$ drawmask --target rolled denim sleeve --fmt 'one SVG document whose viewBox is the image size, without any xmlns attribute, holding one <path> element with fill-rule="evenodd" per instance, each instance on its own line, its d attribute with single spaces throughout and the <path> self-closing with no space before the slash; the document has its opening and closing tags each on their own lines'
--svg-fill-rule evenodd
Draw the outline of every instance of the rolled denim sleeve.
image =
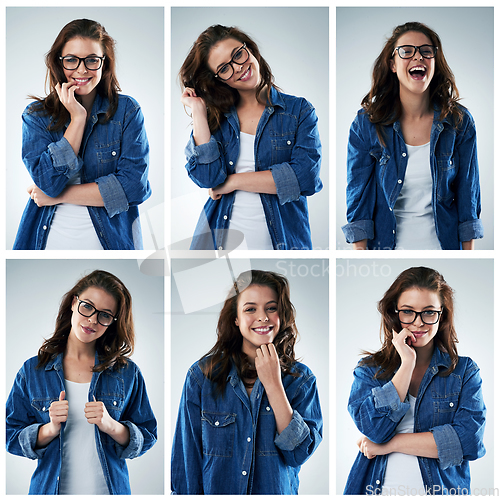
<svg viewBox="0 0 500 500">
<path fill-rule="evenodd" d="M 315 377 L 312 373 L 308 373 L 305 377 L 304 383 L 298 389 L 294 395 L 287 395 L 293 410 L 292 420 L 289 424 L 275 439 L 274 443 L 280 450 L 287 465 L 294 467 L 302 465 L 312 454 L 322 440 L 323 421 Z"/>
<path fill-rule="evenodd" d="M 27 107 L 22 116 L 22 159 L 33 181 L 47 196 L 56 197 L 63 191 L 70 179 L 82 169 L 83 163 L 82 159 L 76 155 L 68 141 L 59 133 L 48 130 L 45 117 L 39 112 L 34 110 L 37 104 L 32 104 Z"/>
<path fill-rule="evenodd" d="M 454 161 L 456 162 L 457 174 L 454 181 L 459 223 L 458 229 L 459 233 L 459 238 L 461 242 L 482 238 L 484 234 L 483 226 L 480 219 L 481 207 L 480 193 L 479 170 L 477 155 L 477 143 L 475 123 L 469 112 L 463 107 L 464 117 L 462 125 L 463 129 L 459 131 L 460 138 L 457 142 L 454 152 Z"/>
<path fill-rule="evenodd" d="M 323 186 L 320 177 L 322 150 L 318 127 L 318 119 L 314 107 L 307 101 L 303 99 L 298 120 L 295 143 L 291 153 L 291 159 L 287 162 L 273 165 L 269 167 L 273 176 L 280 205 L 297 200 L 302 196 L 310 196 L 320 191 Z"/>
<path fill-rule="evenodd" d="M 187 160 L 186 169 L 191 180 L 198 186 L 202 188 L 212 188 L 221 184 L 226 180 L 228 173 L 225 163 L 221 143 L 212 135 L 209 142 L 196 146 L 192 133 L 190 139 L 185 149 L 185 153 Z"/>
<path fill-rule="evenodd" d="M 462 385 L 458 406 L 451 424 L 447 424 L 431 428 L 438 450 L 439 465 L 442 470 L 451 466 L 460 465 L 464 459 L 470 461 L 483 457 L 486 451 L 483 443 L 486 415 L 486 408 L 483 401 L 481 386 L 482 382 L 477 365 L 470 359 L 467 359 L 468 364 Z"/>
<path fill-rule="evenodd" d="M 136 206 L 147 200 L 151 195 L 151 188 L 148 180 L 149 162 L 149 145 L 144 124 L 144 119 L 140 105 L 128 96 L 128 109 L 124 118 L 120 156 L 117 167 L 114 173 L 96 179 L 105 208 L 110 217 L 126 211 L 132 206 Z"/>
<path fill-rule="evenodd" d="M 365 239 L 374 239 L 374 211 L 376 196 L 375 169 L 374 158 L 370 155 L 371 144 L 368 131 L 362 126 L 368 118 L 360 111 L 352 123 L 349 134 L 347 157 L 347 182 L 346 195 L 348 224 L 342 227 L 347 242 L 352 243 Z"/>
<path fill-rule="evenodd" d="M 381 444 L 390 440 L 395 434 L 395 429 L 410 407 L 408 401 L 401 402 L 397 391 L 392 381 L 387 382 L 380 379 L 374 379 L 375 368 L 367 365 L 358 365 L 354 371 L 354 381 L 352 385 L 348 406 L 348 410 L 359 431 L 375 443 Z"/>
</svg>

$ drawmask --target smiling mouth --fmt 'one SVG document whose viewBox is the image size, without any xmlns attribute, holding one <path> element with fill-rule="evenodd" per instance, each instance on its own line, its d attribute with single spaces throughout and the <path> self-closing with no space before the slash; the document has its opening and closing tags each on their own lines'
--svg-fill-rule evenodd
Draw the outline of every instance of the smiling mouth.
<svg viewBox="0 0 500 500">
<path fill-rule="evenodd" d="M 81 327 L 84 332 L 84 333 L 89 335 L 95 333 L 95 330 L 89 327 L 84 327 L 86 326 L 81 325 Z"/>
<path fill-rule="evenodd" d="M 260 335 L 266 335 L 272 332 L 274 326 L 267 326 L 263 327 L 260 327 L 252 329 L 254 332 Z"/>
<path fill-rule="evenodd" d="M 77 86 L 83 86 L 90 82 L 91 78 L 86 78 L 82 79 L 78 78 L 73 78 L 73 79 Z"/>
<path fill-rule="evenodd" d="M 426 67 L 422 65 L 418 65 L 411 68 L 410 67 L 409 73 L 412 79 L 417 80 L 423 80 L 425 77 L 427 73 L 427 69 Z"/>
<path fill-rule="evenodd" d="M 243 74 L 238 80 L 241 81 L 246 81 L 251 75 L 251 66 L 249 65 L 247 69 Z"/>
<path fill-rule="evenodd" d="M 416 332 L 412 332 L 412 333 L 417 339 L 427 334 L 427 331 L 414 331 Z"/>
</svg>

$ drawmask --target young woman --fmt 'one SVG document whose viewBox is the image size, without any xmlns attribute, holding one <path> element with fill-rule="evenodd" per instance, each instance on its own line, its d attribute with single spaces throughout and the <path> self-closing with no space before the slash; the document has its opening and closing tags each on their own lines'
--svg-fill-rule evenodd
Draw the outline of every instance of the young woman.
<svg viewBox="0 0 500 500">
<path fill-rule="evenodd" d="M 348 406 L 349 412 L 362 435 L 357 442 L 360 451 L 351 470 L 344 494 L 429 494 L 470 493 L 469 461 L 482 457 L 485 453 L 483 438 L 486 412 L 482 396 L 479 368 L 470 358 L 458 356 L 456 345 L 458 341 L 454 326 L 453 291 L 437 271 L 422 266 L 402 271 L 377 306 L 382 318 L 381 332 L 383 344 L 380 350 L 362 359 L 354 371 L 354 379 Z"/>
<path fill-rule="evenodd" d="M 395 28 L 374 65 L 372 88 L 362 101 L 362 107 L 351 126 L 348 148 L 347 224 L 342 228 L 348 242 L 357 249 L 473 249 L 473 240 L 483 237 L 483 228 L 480 219 L 480 195 L 475 126 L 472 117 L 466 108 L 458 104 L 459 96 L 453 75 L 445 59 L 440 39 L 436 33 L 424 24 L 410 22 Z"/>
<path fill-rule="evenodd" d="M 99 23 L 84 18 L 68 23 L 60 32 L 46 57 L 47 78 L 51 93 L 44 99 L 37 98 L 23 112 L 23 160 L 34 182 L 28 189 L 30 198 L 23 214 L 13 249 L 143 249 L 138 208 L 152 193 L 147 179 L 149 147 L 142 113 L 138 103 L 129 96 L 118 94 L 120 90 L 115 73 L 114 41 Z"/>
<path fill-rule="evenodd" d="M 283 276 L 270 272 L 254 270 L 240 274 L 221 311 L 217 328 L 218 340 L 209 353 L 189 369 L 181 398 L 172 452 L 172 491 L 177 494 L 297 494 L 299 485 L 298 474 L 300 467 L 312 454 L 322 439 L 322 418 L 315 378 L 309 368 L 295 360 L 294 347 L 298 333 L 295 324 L 295 311 L 290 301 L 288 282 Z"/>
<path fill-rule="evenodd" d="M 186 149 L 188 175 L 198 186 L 209 189 L 209 198 L 200 217 L 191 245 L 192 249 L 301 249 L 312 249 L 306 197 L 321 190 L 322 184 L 319 175 L 321 160 L 321 146 L 314 107 L 305 99 L 283 94 L 276 86 L 270 69 L 253 40 L 237 28 L 214 25 L 203 32 L 195 42 L 180 71 L 180 79 L 183 89 L 181 102 L 192 110 L 193 126 L 192 135 Z"/>
<path fill-rule="evenodd" d="M 134 346 L 134 329 L 130 294 L 124 284 L 115 276 L 105 271 L 96 270 L 80 280 L 62 299 L 53 336 L 44 342 L 36 357 L 27 360 L 19 371 L 8 399 L 6 415 L 7 450 L 14 454 L 38 460 L 38 465 L 32 477 L 29 494 L 131 494 L 125 459 L 138 457 L 152 447 L 156 440 L 156 421 L 150 406 L 143 378 L 139 369 L 129 358 Z"/>
</svg>

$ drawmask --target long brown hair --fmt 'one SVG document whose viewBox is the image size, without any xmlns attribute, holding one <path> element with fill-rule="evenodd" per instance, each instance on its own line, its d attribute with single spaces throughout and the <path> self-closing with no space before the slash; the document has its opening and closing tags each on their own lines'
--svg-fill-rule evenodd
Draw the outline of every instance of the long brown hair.
<svg viewBox="0 0 500 500">
<path fill-rule="evenodd" d="M 434 339 L 435 346 L 448 353 L 451 359 L 450 367 L 440 375 L 447 376 L 454 370 L 458 361 L 458 352 L 456 346 L 458 340 L 454 325 L 454 294 L 452 289 L 447 283 L 439 272 L 426 267 L 413 267 L 402 272 L 397 278 L 378 303 L 378 310 L 382 316 L 380 333 L 382 348 L 375 353 L 362 352 L 369 357 L 363 359 L 360 364 L 380 367 L 375 376 L 382 379 L 391 378 L 401 362 L 400 357 L 392 342 L 393 336 L 392 330 L 397 328 L 402 329 L 396 312 L 398 300 L 402 293 L 413 288 L 431 291 L 439 295 L 443 312 L 440 317 L 438 330 Z"/>
<path fill-rule="evenodd" d="M 130 293 L 123 283 L 115 276 L 107 271 L 96 270 L 82 278 L 63 296 L 56 320 L 55 330 L 52 336 L 45 340 L 38 352 L 38 367 L 44 366 L 56 355 L 65 351 L 69 334 L 71 330 L 72 304 L 75 298 L 91 287 L 95 287 L 101 289 L 109 294 L 116 300 L 117 306 L 116 320 L 106 329 L 104 334 L 96 342 L 96 349 L 98 353 L 100 363 L 92 369 L 96 372 L 100 372 L 115 365 L 126 365 L 127 359 L 133 352 L 135 337 L 132 313 L 132 301 Z"/>
<path fill-rule="evenodd" d="M 399 83 L 397 75 L 391 71 L 390 62 L 395 55 L 394 51 L 400 37 L 407 32 L 420 32 L 429 38 L 433 46 L 437 47 L 437 52 L 435 58 L 435 69 L 433 77 L 430 83 L 430 101 L 440 109 L 440 121 L 444 120 L 448 115 L 452 114 L 456 128 L 462 122 L 463 112 L 458 104 L 459 98 L 459 93 L 455 83 L 455 78 L 444 56 L 441 41 L 437 33 L 424 24 L 417 22 L 409 22 L 394 28 L 392 35 L 387 41 L 382 51 L 376 60 L 374 65 L 372 79 L 372 86 L 369 93 L 363 99 L 361 104 L 368 115 L 371 122 L 375 124 L 380 144 L 385 145 L 383 134 L 383 127 L 392 124 L 400 118 L 402 109 L 399 93 Z"/>
<path fill-rule="evenodd" d="M 273 341 L 279 358 L 282 372 L 293 375 L 292 368 L 296 360 L 295 356 L 294 347 L 298 334 L 295 322 L 295 309 L 290 300 L 290 296 L 288 280 L 284 276 L 270 271 L 252 270 L 241 273 L 237 279 L 224 304 L 219 317 L 217 329 L 217 341 L 213 348 L 202 358 L 202 368 L 206 376 L 214 382 L 218 393 L 223 393 L 232 364 L 234 364 L 241 379 L 248 378 L 252 379 L 257 376 L 255 369 L 251 367 L 247 356 L 242 350 L 242 344 L 243 338 L 239 329 L 236 325 L 238 299 L 241 293 L 251 285 L 256 285 L 269 287 L 277 294 L 278 310 L 280 321 L 280 329 Z"/>
<path fill-rule="evenodd" d="M 256 98 L 262 105 L 268 102 L 262 102 L 261 91 L 267 87 L 267 99 L 269 99 L 271 87 L 278 88 L 274 83 L 274 77 L 268 64 L 261 55 L 257 45 L 247 34 L 235 27 L 228 27 L 220 25 L 213 25 L 200 34 L 192 47 L 179 72 L 179 79 L 182 90 L 186 88 L 194 88 L 197 96 L 203 99 L 207 107 L 209 128 L 212 133 L 219 128 L 224 114 L 239 102 L 239 94 L 237 90 L 230 87 L 224 82 L 214 77 L 214 73 L 208 65 L 208 57 L 213 46 L 222 41 L 231 38 L 246 44 L 247 48 L 258 61 L 260 68 L 260 82 L 256 89 Z"/>
<path fill-rule="evenodd" d="M 59 58 L 66 43 L 75 38 L 87 38 L 98 42 L 101 46 L 105 58 L 103 62 L 101 79 L 96 89 L 98 94 L 108 99 L 109 107 L 104 118 L 104 122 L 109 121 L 115 113 L 118 105 L 118 93 L 120 89 L 115 72 L 115 42 L 100 23 L 86 19 L 78 19 L 70 22 L 61 30 L 45 58 L 47 69 L 46 82 L 49 92 L 45 100 L 35 96 L 28 96 L 38 101 L 39 105 L 34 107 L 32 111 L 42 111 L 50 115 L 52 119 L 48 130 L 62 130 L 70 118 L 70 114 L 62 104 L 55 89 L 56 84 L 66 82 L 62 64 Z"/>
</svg>

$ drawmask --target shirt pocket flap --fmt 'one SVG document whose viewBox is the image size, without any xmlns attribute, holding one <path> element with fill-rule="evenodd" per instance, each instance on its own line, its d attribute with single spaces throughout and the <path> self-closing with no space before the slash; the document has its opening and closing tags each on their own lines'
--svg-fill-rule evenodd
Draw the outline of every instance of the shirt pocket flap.
<svg viewBox="0 0 500 500">
<path fill-rule="evenodd" d="M 217 428 L 221 427 L 225 427 L 235 422 L 236 418 L 236 414 L 213 413 L 207 412 L 202 410 L 202 421 L 206 421 L 210 426 Z"/>
<path fill-rule="evenodd" d="M 123 410 L 124 402 L 124 398 L 116 395 L 106 396 L 101 396 L 97 395 L 96 399 L 103 402 L 108 412 L 115 411 L 121 412 Z"/>
<path fill-rule="evenodd" d="M 41 413 L 48 413 L 51 403 L 58 400 L 57 398 L 42 398 L 40 399 L 33 399 L 31 402 L 31 406 Z"/>
</svg>

